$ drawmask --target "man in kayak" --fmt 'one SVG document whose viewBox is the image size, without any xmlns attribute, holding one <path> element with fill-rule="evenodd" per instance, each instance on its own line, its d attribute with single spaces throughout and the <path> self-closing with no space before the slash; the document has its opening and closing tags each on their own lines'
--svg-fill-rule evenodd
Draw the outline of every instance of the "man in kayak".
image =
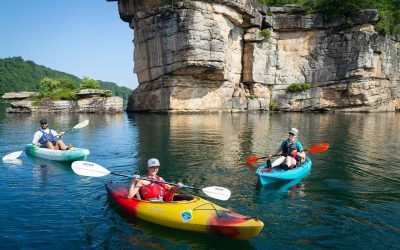
<svg viewBox="0 0 400 250">
<path fill-rule="evenodd" d="M 179 186 L 176 187 L 166 184 L 163 178 L 158 176 L 157 175 L 160 165 L 159 161 L 154 158 L 148 160 L 147 168 L 148 172 L 145 177 L 141 178 L 140 175 L 135 175 L 135 177 L 132 181 L 128 193 L 128 198 L 132 198 L 136 195 L 139 199 L 155 201 L 172 201 L 173 192 L 184 185 L 182 183 L 178 183 Z"/>
<path fill-rule="evenodd" d="M 32 142 L 32 144 L 45 148 L 56 150 L 68 150 L 72 148 L 72 144 L 69 144 L 67 147 L 64 143 L 60 138 L 64 134 L 63 132 L 59 134 L 54 130 L 48 128 L 48 122 L 46 118 L 44 118 L 40 120 L 40 124 L 41 128 L 35 133 Z"/>
<path fill-rule="evenodd" d="M 278 150 L 276 151 L 275 155 L 279 155 L 281 156 L 272 163 L 271 167 L 275 167 L 281 165 L 283 169 L 287 170 L 296 167 L 298 163 L 304 161 L 306 156 L 302 145 L 298 139 L 297 141 L 298 131 L 296 128 L 291 128 L 289 132 L 289 138 L 283 141 L 280 146 Z M 269 155 L 270 160 L 272 157 L 272 155 Z"/>
</svg>

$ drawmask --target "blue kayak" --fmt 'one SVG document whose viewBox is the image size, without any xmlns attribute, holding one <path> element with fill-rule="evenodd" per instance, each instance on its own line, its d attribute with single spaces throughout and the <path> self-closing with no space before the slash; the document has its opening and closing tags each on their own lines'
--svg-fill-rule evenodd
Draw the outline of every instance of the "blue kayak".
<svg viewBox="0 0 400 250">
<path fill-rule="evenodd" d="M 312 162 L 310 158 L 306 156 L 306 161 L 297 167 L 293 169 L 288 170 L 284 170 L 278 167 L 273 167 L 270 172 L 265 171 L 266 165 L 267 164 L 264 164 L 257 169 L 256 174 L 257 174 L 262 185 L 266 185 L 273 182 L 280 181 L 291 180 L 301 178 L 307 175 L 310 171 L 312 166 Z"/>
</svg>

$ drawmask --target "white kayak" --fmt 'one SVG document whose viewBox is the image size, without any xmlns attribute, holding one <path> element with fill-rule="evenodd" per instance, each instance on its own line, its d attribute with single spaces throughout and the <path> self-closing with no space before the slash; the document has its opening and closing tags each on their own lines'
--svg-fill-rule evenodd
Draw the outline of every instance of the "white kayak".
<svg viewBox="0 0 400 250">
<path fill-rule="evenodd" d="M 73 147 L 72 149 L 68 150 L 53 150 L 45 148 L 41 148 L 32 144 L 28 144 L 25 146 L 25 150 L 28 155 L 45 159 L 57 161 L 67 161 L 84 160 L 90 153 L 91 152 L 87 149 L 81 148 L 77 148 Z"/>
</svg>

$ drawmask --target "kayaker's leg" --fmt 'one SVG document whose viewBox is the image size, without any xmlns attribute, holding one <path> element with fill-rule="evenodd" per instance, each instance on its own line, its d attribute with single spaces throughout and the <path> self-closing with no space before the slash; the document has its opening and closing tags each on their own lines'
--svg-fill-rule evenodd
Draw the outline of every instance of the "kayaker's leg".
<svg viewBox="0 0 400 250">
<path fill-rule="evenodd" d="M 267 159 L 266 163 L 266 167 L 270 169 L 272 168 L 271 162 L 270 159 Z"/>
<path fill-rule="evenodd" d="M 289 168 L 291 168 L 295 167 L 297 162 L 296 161 L 295 159 L 289 156 L 287 156 L 286 159 L 286 163 Z"/>
<path fill-rule="evenodd" d="M 58 146 L 60 150 L 66 150 L 66 147 L 63 141 L 61 140 L 57 140 L 56 146 L 57 145 Z"/>
<path fill-rule="evenodd" d="M 47 141 L 46 143 L 46 147 L 49 149 L 55 150 L 53 149 L 55 149 L 52 142 L 51 141 Z"/>
<path fill-rule="evenodd" d="M 284 156 L 281 156 L 273 162 L 271 166 L 274 167 L 278 166 L 282 164 L 284 162 L 285 158 Z"/>
</svg>

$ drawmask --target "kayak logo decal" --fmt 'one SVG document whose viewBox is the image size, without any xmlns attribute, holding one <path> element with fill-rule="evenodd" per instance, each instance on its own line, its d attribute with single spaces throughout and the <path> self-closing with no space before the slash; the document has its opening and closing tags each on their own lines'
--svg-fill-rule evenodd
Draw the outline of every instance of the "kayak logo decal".
<svg viewBox="0 0 400 250">
<path fill-rule="evenodd" d="M 193 218 L 192 211 L 193 210 L 189 210 L 181 212 L 181 217 L 183 222 L 186 223 L 186 222 L 191 220 Z"/>
</svg>

